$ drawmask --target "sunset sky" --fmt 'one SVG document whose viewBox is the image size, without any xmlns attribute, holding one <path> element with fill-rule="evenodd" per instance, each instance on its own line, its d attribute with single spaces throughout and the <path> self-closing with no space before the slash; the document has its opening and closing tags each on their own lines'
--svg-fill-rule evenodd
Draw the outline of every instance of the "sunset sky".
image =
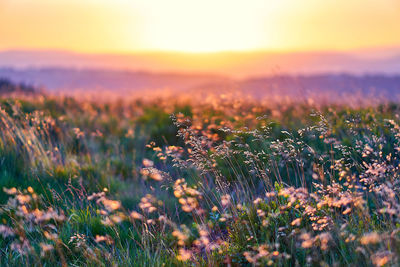
<svg viewBox="0 0 400 267">
<path fill-rule="evenodd" d="M 47 0 L 0 0 L 0 50 L 17 49 L 56 49 L 95 53 L 110 53 L 154 51 L 205 52 L 228 51 L 291 51 L 314 50 L 348 50 L 373 47 L 391 47 L 400 46 L 400 0 L 235 0 Z"/>
</svg>

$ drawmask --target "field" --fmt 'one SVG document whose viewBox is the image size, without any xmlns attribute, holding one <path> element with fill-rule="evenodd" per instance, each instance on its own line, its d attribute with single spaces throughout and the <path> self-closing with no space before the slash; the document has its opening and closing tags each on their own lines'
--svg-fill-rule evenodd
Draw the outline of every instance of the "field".
<svg viewBox="0 0 400 267">
<path fill-rule="evenodd" d="M 301 103 L 288 102 L 266 103 L 225 97 L 193 101 L 182 98 L 160 98 L 105 102 L 69 97 L 44 96 L 6 97 L 1 98 L 0 123 L 0 266 L 393 266 L 400 265 L 400 189 L 399 185 L 400 147 L 400 106 L 395 104 L 333 105 L 318 106 L 312 101 Z"/>
</svg>

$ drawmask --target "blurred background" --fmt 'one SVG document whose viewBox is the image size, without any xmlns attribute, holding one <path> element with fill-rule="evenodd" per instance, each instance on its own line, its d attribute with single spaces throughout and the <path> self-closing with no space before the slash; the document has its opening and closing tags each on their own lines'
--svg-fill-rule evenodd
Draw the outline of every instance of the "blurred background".
<svg viewBox="0 0 400 267">
<path fill-rule="evenodd" d="M 108 92 L 120 96 L 135 96 L 140 95 L 198 93 L 198 97 L 211 94 L 246 93 L 249 97 L 266 98 L 273 96 L 334 99 L 341 101 L 346 94 L 390 100 L 397 99 L 400 85 L 400 2 L 396 0 L 358 0 L 348 1 L 340 0 L 270 1 L 260 0 L 242 1 L 146 0 L 118 0 L 114 1 L 98 0 L 36 0 L 1 0 L 0 8 L 0 77 L 16 82 L 33 85 L 51 93 L 59 94 Z"/>
</svg>

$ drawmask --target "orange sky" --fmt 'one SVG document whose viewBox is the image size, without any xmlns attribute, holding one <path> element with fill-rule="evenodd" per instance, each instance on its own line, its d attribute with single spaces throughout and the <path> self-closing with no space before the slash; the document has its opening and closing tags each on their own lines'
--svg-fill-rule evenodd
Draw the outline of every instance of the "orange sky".
<svg viewBox="0 0 400 267">
<path fill-rule="evenodd" d="M 371 47 L 400 46 L 400 0 L 13 0 L 0 0 L 0 50 L 13 49 L 58 49 L 94 53 L 102 52 L 113 53 L 147 51 L 170 51 L 193 52 L 274 50 L 285 51 L 316 50 L 345 50 Z"/>
</svg>

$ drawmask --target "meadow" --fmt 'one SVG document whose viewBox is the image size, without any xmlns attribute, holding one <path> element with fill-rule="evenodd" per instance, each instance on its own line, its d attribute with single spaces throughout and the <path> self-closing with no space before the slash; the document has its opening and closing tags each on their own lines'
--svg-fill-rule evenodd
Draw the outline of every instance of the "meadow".
<svg viewBox="0 0 400 267">
<path fill-rule="evenodd" d="M 224 96 L 201 100 L 173 97 L 147 99 L 115 100 L 107 102 L 41 95 L 22 97 L 2 97 L 0 104 L 0 266 L 396 266 L 400 264 L 400 189 L 399 185 L 400 147 L 400 104 L 347 105 L 329 104 L 318 106 L 316 101 L 302 102 L 268 102 L 244 100 Z"/>
</svg>

